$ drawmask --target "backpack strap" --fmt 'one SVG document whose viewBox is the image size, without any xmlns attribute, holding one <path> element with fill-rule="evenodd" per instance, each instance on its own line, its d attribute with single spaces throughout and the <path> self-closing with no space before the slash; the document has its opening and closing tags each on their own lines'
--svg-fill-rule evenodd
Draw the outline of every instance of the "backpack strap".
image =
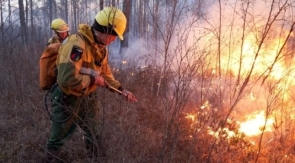
<svg viewBox="0 0 295 163">
<path fill-rule="evenodd" d="M 93 46 L 90 40 L 85 36 L 81 33 L 79 32 L 77 32 L 77 36 L 78 35 L 92 47 Z"/>
<path fill-rule="evenodd" d="M 97 47 L 95 47 L 89 39 L 81 33 L 77 32 L 77 36 L 78 35 L 91 46 L 92 50 L 94 50 L 96 52 L 98 50 Z M 103 56 L 100 60 L 96 61 L 95 62 L 96 65 L 100 67 L 101 65 L 102 60 L 106 57 L 106 51 L 105 53 L 104 51 Z"/>
</svg>

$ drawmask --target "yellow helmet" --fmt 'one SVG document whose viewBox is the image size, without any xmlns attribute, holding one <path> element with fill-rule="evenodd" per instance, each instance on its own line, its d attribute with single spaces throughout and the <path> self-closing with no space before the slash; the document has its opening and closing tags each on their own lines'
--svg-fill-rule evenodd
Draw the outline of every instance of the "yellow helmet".
<svg viewBox="0 0 295 163">
<path fill-rule="evenodd" d="M 69 31 L 69 28 L 67 24 L 63 20 L 58 18 L 59 19 L 54 19 L 51 24 L 51 29 L 57 31 L 55 32 L 60 32 L 60 33 L 64 32 Z"/>
<path fill-rule="evenodd" d="M 125 31 L 127 22 L 127 20 L 123 12 L 119 9 L 112 7 L 107 7 L 105 8 L 96 14 L 95 19 L 95 20 L 98 24 L 102 26 L 108 27 L 110 26 L 112 30 L 116 31 L 115 32 L 122 41 L 123 39 L 123 35 Z"/>
</svg>

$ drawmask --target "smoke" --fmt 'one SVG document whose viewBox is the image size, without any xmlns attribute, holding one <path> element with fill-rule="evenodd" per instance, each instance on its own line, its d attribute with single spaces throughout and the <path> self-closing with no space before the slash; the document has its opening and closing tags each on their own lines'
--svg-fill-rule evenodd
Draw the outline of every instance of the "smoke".
<svg viewBox="0 0 295 163">
<path fill-rule="evenodd" d="M 153 50 L 151 50 L 152 46 L 152 44 L 148 44 L 150 43 L 146 40 L 139 38 L 140 39 L 132 40 L 130 41 L 129 46 L 128 48 L 124 49 L 123 48 L 123 53 L 119 54 L 121 55 L 121 61 L 125 62 L 124 63 L 123 68 L 126 67 L 126 68 L 130 66 L 135 66 L 138 68 L 143 68 L 149 64 L 149 60 L 150 58 L 149 56 L 153 55 Z"/>
<path fill-rule="evenodd" d="M 152 40 L 153 27 L 153 23 L 150 19 L 149 26 L 150 36 L 148 40 L 140 39 L 130 39 L 128 48 L 124 49 L 122 54 L 116 55 L 118 62 L 124 63 L 122 67 L 127 67 L 131 65 L 135 65 L 140 68 L 151 65 L 163 66 L 165 62 L 171 65 L 172 70 L 180 67 L 189 66 L 195 63 L 201 64 L 196 73 L 208 73 L 212 78 L 211 82 L 206 83 L 206 88 L 201 88 L 206 90 L 217 89 L 222 89 L 225 95 L 223 101 L 230 105 L 237 97 L 238 91 L 233 92 L 240 89 L 253 64 L 254 68 L 250 77 L 250 81 L 245 89 L 237 106 L 237 113 L 248 112 L 266 108 L 267 102 L 267 98 L 277 89 L 269 90 L 270 85 L 280 80 L 290 74 L 291 69 L 287 70 L 282 55 L 278 55 L 287 36 L 286 31 L 290 26 L 292 22 L 293 16 L 290 17 L 293 8 L 287 4 L 275 2 L 273 4 L 268 1 L 249 1 L 227 0 L 218 2 L 215 0 L 203 2 L 196 2 L 188 1 L 189 3 L 184 2 L 177 5 L 177 10 L 173 11 L 169 4 L 161 4 L 159 9 L 158 26 L 158 40 Z M 261 85 L 261 81 L 266 75 L 268 80 L 268 85 Z M 216 78 L 216 73 L 221 68 L 223 75 Z M 166 39 L 168 34 L 171 34 L 171 40 Z M 174 20 L 170 16 L 175 16 Z M 200 80 L 196 78 L 196 83 Z M 218 62 L 220 57 L 220 66 Z M 185 57 L 185 61 L 181 60 Z M 201 68 L 203 72 L 199 72 Z"/>
</svg>

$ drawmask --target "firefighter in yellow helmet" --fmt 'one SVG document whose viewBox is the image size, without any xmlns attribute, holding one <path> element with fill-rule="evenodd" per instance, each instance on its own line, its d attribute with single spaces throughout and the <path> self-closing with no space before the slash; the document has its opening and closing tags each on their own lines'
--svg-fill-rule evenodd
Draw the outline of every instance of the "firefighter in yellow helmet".
<svg viewBox="0 0 295 163">
<path fill-rule="evenodd" d="M 56 67 L 54 63 L 60 47 L 62 42 L 69 36 L 69 28 L 67 24 L 62 19 L 58 18 L 53 20 L 50 27 L 55 33 L 56 34 L 49 39 L 45 48 L 43 51 L 39 61 L 40 68 L 39 79 L 39 85 L 42 90 L 50 89 L 52 84 L 54 84 L 55 80 L 56 72 Z M 47 62 L 45 62 L 49 60 L 51 61 Z M 44 62 L 46 63 L 48 64 L 44 64 Z M 49 71 L 52 70 L 53 68 L 53 71 Z"/>
<path fill-rule="evenodd" d="M 68 24 L 65 23 L 65 21 L 59 18 L 56 19 L 55 19 L 51 22 L 51 26 L 50 28 L 54 31 L 56 35 L 49 39 L 48 44 L 55 43 L 60 43 L 64 41 L 69 35 L 69 28 Z"/>
<path fill-rule="evenodd" d="M 63 145 L 63 140 L 73 133 L 78 125 L 84 132 L 86 148 L 90 157 L 93 158 L 104 155 L 105 151 L 100 142 L 100 137 L 97 130 L 98 122 L 98 114 L 97 101 L 102 96 L 96 93 L 96 89 L 104 87 L 113 92 L 119 93 L 126 101 L 134 102 L 138 101 L 133 94 L 125 89 L 114 77 L 108 62 L 108 52 L 106 47 L 118 37 L 123 41 L 123 34 L 125 30 L 127 21 L 125 16 L 121 10 L 113 7 L 107 7 L 96 14 L 93 26 L 85 24 L 79 24 L 77 33 L 70 36 L 63 44 L 60 48 L 57 60 L 57 67 L 58 71 L 57 80 L 57 84 L 52 88 L 51 92 L 52 108 L 53 110 L 51 119 L 52 125 L 51 135 L 47 143 L 47 147 L 49 155 L 48 159 L 50 160 L 51 153 L 56 153 Z"/>
</svg>

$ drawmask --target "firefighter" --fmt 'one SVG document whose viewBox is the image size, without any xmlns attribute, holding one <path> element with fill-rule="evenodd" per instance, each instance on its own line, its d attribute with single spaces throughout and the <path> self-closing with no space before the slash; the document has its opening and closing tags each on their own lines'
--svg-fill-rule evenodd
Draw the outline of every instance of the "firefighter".
<svg viewBox="0 0 295 163">
<path fill-rule="evenodd" d="M 68 24 L 65 23 L 65 21 L 59 18 L 55 19 L 54 19 L 51 24 L 51 28 L 55 33 L 55 35 L 49 39 L 47 45 L 49 44 L 56 43 L 62 43 L 69 35 L 69 28 Z"/>
<path fill-rule="evenodd" d="M 67 24 L 62 19 L 58 18 L 53 20 L 50 27 L 55 33 L 55 35 L 51 37 L 48 41 L 46 46 L 42 53 L 39 63 L 40 70 L 39 77 L 39 85 L 42 90 L 46 90 L 50 89 L 52 85 L 56 82 L 56 69 L 55 60 L 57 56 L 59 48 L 60 48 L 62 42 L 68 38 L 69 34 L 69 28 Z"/>
<path fill-rule="evenodd" d="M 119 81 L 114 78 L 108 63 L 108 52 L 106 47 L 118 37 L 123 41 L 123 34 L 125 30 L 127 21 L 125 16 L 121 10 L 113 7 L 107 7 L 96 14 L 94 22 L 92 26 L 85 24 L 79 24 L 77 33 L 70 36 L 59 49 L 59 55 L 57 59 L 57 84 L 52 87 L 51 91 L 52 109 L 52 126 L 50 138 L 47 143 L 48 155 L 48 160 L 51 160 L 51 154 L 55 154 L 63 145 L 66 138 L 74 132 L 77 126 L 81 128 L 84 132 L 85 144 L 88 153 L 92 158 L 96 158 L 105 154 L 103 150 L 97 128 L 98 124 L 98 114 L 97 101 L 101 96 L 95 92 L 98 87 L 104 87 L 121 92 L 122 97 L 126 100 L 132 102 L 137 102 L 136 97 L 130 92 L 123 88 Z"/>
</svg>

